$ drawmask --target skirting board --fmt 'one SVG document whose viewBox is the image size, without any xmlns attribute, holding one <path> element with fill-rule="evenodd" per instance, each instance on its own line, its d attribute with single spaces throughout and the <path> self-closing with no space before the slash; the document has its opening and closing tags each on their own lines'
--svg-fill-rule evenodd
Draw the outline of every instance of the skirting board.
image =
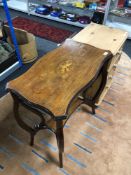
<svg viewBox="0 0 131 175">
<path fill-rule="evenodd" d="M 15 63 L 7 69 L 0 74 L 0 81 L 2 81 L 3 80 L 16 70 L 20 67 L 18 60 L 16 63 Z"/>
</svg>

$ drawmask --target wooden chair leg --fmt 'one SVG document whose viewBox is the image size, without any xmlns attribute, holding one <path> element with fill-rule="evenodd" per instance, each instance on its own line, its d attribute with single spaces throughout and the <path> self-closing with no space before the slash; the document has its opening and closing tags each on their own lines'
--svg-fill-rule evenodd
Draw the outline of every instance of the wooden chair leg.
<svg viewBox="0 0 131 175">
<path fill-rule="evenodd" d="M 59 164 L 60 168 L 63 168 L 63 159 L 64 145 L 64 139 L 63 126 L 63 122 L 61 121 L 57 121 L 56 126 L 57 124 L 56 135 L 57 142 L 59 153 Z"/>
</svg>

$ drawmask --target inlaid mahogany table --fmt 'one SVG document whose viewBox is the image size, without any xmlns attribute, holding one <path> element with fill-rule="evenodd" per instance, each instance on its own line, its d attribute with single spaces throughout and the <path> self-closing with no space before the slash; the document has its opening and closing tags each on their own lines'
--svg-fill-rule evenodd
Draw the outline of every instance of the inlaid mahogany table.
<svg viewBox="0 0 131 175">
<path fill-rule="evenodd" d="M 57 141 L 59 151 L 59 155 L 60 167 L 63 167 L 63 161 L 62 154 L 64 151 L 64 139 L 63 128 L 72 113 L 77 107 L 83 103 L 83 99 L 80 98 L 81 94 L 86 90 L 92 86 L 93 82 L 97 79 L 100 74 L 102 75 L 102 80 L 99 87 L 96 92 L 92 99 L 89 95 L 84 100 L 85 103 L 92 107 L 94 113 L 94 105 L 97 99 L 100 95 L 106 83 L 107 74 L 107 70 L 108 64 L 113 55 L 110 51 L 99 49 L 95 47 L 90 45 L 77 42 L 71 39 L 67 39 L 60 47 L 52 51 L 44 56 L 39 60 L 25 73 L 21 76 L 12 81 L 7 84 L 7 88 L 10 92 L 14 100 L 14 111 L 15 117 L 19 125 L 24 129 L 30 133 L 31 137 L 31 146 L 34 142 L 34 137 L 37 132 L 41 129 L 49 129 L 55 133 Z M 19 115 L 19 104 L 21 104 L 38 115 L 41 120 L 40 124 L 32 128 L 27 125 L 22 119 Z"/>
</svg>

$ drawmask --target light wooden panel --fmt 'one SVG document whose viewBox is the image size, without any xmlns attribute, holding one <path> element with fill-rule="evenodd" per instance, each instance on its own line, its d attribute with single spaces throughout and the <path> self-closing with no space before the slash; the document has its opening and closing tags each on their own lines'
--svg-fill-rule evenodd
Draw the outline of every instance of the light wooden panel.
<svg viewBox="0 0 131 175">
<path fill-rule="evenodd" d="M 106 26 L 93 23 L 92 23 L 86 27 L 82 30 L 76 35 L 73 38 L 73 40 L 77 41 L 82 43 L 89 44 L 98 48 L 106 50 L 110 50 L 113 54 L 113 55 L 117 55 L 116 54 L 122 46 L 127 38 L 128 33 L 122 30 L 118 29 L 111 28 Z"/>
</svg>

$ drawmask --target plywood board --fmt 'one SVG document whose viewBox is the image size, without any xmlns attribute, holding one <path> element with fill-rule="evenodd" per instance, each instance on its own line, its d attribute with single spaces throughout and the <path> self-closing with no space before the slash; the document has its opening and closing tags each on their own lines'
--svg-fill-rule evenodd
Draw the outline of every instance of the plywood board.
<svg viewBox="0 0 131 175">
<path fill-rule="evenodd" d="M 98 48 L 106 50 L 110 50 L 113 54 L 114 55 L 116 54 L 123 45 L 126 39 L 127 39 L 128 33 L 122 30 L 118 29 L 116 29 L 102 25 L 97 24 L 93 23 L 92 23 L 86 27 L 82 30 L 76 35 L 73 38 L 73 40 L 84 43 L 89 44 Z"/>
</svg>

